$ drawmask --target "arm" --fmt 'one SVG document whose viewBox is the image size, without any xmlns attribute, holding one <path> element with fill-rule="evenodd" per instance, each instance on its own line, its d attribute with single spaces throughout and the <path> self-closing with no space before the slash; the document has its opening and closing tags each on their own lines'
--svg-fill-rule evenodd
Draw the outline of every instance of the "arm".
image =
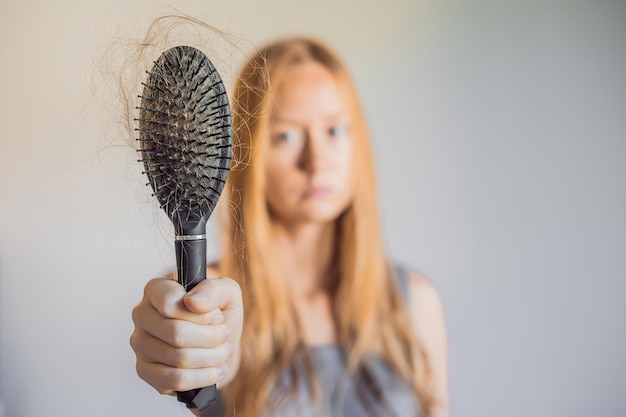
<svg viewBox="0 0 626 417">
<path fill-rule="evenodd" d="M 408 282 L 409 298 L 409 311 L 414 327 L 414 331 L 426 352 L 432 369 L 434 393 L 438 400 L 438 403 L 434 410 L 433 417 L 450 417 L 447 359 L 447 340 L 445 323 L 442 305 L 438 292 L 429 281 L 414 273 L 410 273 Z"/>
<path fill-rule="evenodd" d="M 172 394 L 176 391 L 184 391 L 217 383 L 219 388 L 227 384 L 236 373 L 239 365 L 239 343 L 242 327 L 243 309 L 240 289 L 236 282 L 228 278 L 210 278 L 203 281 L 188 293 L 171 277 L 151 280 L 146 286 L 143 299 L 133 311 L 134 331 L 131 337 L 131 345 L 136 354 L 138 375 L 162 394 Z M 216 271 L 208 269 L 207 276 L 212 277 L 218 276 Z"/>
</svg>

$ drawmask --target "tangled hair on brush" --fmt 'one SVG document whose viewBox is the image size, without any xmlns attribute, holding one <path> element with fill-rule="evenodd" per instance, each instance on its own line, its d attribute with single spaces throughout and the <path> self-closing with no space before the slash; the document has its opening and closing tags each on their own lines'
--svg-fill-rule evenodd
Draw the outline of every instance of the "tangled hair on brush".
<svg viewBox="0 0 626 417">
<path fill-rule="evenodd" d="M 92 81 L 92 99 L 96 100 L 105 121 L 102 151 L 111 151 L 120 148 L 124 154 L 124 161 L 137 167 L 138 154 L 128 152 L 129 149 L 139 151 L 138 135 L 136 131 L 140 100 L 147 73 L 164 51 L 180 45 L 192 47 L 204 53 L 215 67 L 228 91 L 236 74 L 235 66 L 253 45 L 248 42 L 192 16 L 184 14 L 169 6 L 154 8 L 150 16 L 144 16 L 129 30 L 119 30 L 103 43 L 104 47 L 95 54 L 96 58 L 93 64 Z M 228 210 L 226 198 L 221 198 L 218 204 L 217 210 Z M 237 166 L 238 160 L 233 156 L 231 163 L 233 167 Z M 141 180 L 137 185 L 143 187 L 145 183 Z"/>
<path fill-rule="evenodd" d="M 217 69 L 227 87 L 233 83 L 232 78 L 235 73 L 234 67 L 251 46 L 249 42 L 238 38 L 199 19 L 182 13 L 171 7 L 166 7 L 165 11 L 161 8 L 155 9 L 156 17 L 143 18 L 150 22 L 146 27 L 140 23 L 133 25 L 134 31 L 130 34 L 116 34 L 97 55 L 97 59 L 94 63 L 95 70 L 92 76 L 92 87 L 95 92 L 94 96 L 110 116 L 118 130 L 111 134 L 113 143 L 117 143 L 119 138 L 123 138 L 125 145 L 135 148 L 137 107 L 138 98 L 142 90 L 142 83 L 146 78 L 146 71 L 152 67 L 155 61 L 164 51 L 176 46 L 184 45 L 196 48 L 209 57 Z"/>
</svg>

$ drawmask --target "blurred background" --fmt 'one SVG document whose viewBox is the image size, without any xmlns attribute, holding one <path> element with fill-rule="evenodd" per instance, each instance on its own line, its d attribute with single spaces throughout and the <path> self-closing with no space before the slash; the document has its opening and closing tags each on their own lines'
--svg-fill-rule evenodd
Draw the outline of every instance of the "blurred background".
<svg viewBox="0 0 626 417">
<path fill-rule="evenodd" d="M 454 417 L 589 416 L 617 417 L 626 415 L 626 136 L 626 1 L 364 0 L 297 2 L 284 0 L 178 1 L 175 7 L 228 33 L 234 43 L 210 45 L 209 54 L 229 83 L 249 50 L 279 35 L 314 35 L 332 44 L 348 62 L 360 90 L 369 119 L 377 155 L 381 205 L 387 246 L 392 258 L 428 276 L 439 289 L 444 304 L 449 334 L 452 405 Z M 165 10 L 149 0 L 71 0 L 22 2 L 6 0 L 0 5 L 0 411 L 2 417 L 63 416 L 190 416 L 174 398 L 161 396 L 137 377 L 128 340 L 132 329 L 131 310 L 140 299 L 145 281 L 174 268 L 173 247 L 167 221 L 151 199 L 131 144 L 119 124 L 114 86 L 99 73 L 118 62 L 102 58 L 119 39 L 141 36 L 151 20 Z M 215 224 L 207 232 L 217 236 Z"/>
</svg>

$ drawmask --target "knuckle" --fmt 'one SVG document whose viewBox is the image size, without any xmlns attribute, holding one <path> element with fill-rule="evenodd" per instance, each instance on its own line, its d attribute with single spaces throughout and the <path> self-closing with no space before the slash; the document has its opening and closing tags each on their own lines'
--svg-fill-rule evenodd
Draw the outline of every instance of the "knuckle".
<svg viewBox="0 0 626 417">
<path fill-rule="evenodd" d="M 206 329 L 205 338 L 205 342 L 204 347 L 209 348 L 216 348 L 220 346 L 223 342 L 225 338 L 226 330 L 227 326 L 223 324 L 214 325 L 210 328 Z"/>
<path fill-rule="evenodd" d="M 129 343 L 137 358 L 144 358 L 147 356 L 146 351 L 147 353 L 146 345 L 147 341 L 146 340 L 146 334 L 140 331 L 136 330 L 131 334 L 129 339 Z"/>
<path fill-rule="evenodd" d="M 141 315 L 141 304 L 139 304 L 132 309 L 132 311 L 131 315 L 133 323 L 136 325 L 138 324 L 140 313 Z"/>
<path fill-rule="evenodd" d="M 189 368 L 190 361 L 188 356 L 186 352 L 184 350 L 178 349 L 174 349 L 172 353 L 172 365 L 176 368 L 182 369 L 186 369 Z"/>
<path fill-rule="evenodd" d="M 153 278 L 148 281 L 144 287 L 144 298 L 145 298 L 149 299 L 151 295 L 155 292 L 155 290 L 158 285 L 160 280 L 157 278 Z"/>
<path fill-rule="evenodd" d="M 158 309 L 164 317 L 169 318 L 175 318 L 176 316 L 176 303 L 172 302 L 166 297 L 159 306 Z"/>
<path fill-rule="evenodd" d="M 139 336 L 137 333 L 137 331 L 134 331 L 131 335 L 129 341 L 129 343 L 132 349 L 137 353 L 139 345 L 139 340 L 138 342 Z"/>
<path fill-rule="evenodd" d="M 170 379 L 171 381 L 170 385 L 172 386 L 172 390 L 177 391 L 185 391 L 191 388 L 190 379 L 187 371 L 179 369 L 174 369 L 171 373 Z"/>
<path fill-rule="evenodd" d="M 187 339 L 185 328 L 185 326 L 179 325 L 173 326 L 171 336 L 170 344 L 177 348 L 182 348 L 186 347 Z"/>
<path fill-rule="evenodd" d="M 236 294 L 241 294 L 241 288 L 238 282 L 233 279 L 229 277 L 225 277 L 224 279 L 225 281 Z"/>
<path fill-rule="evenodd" d="M 140 306 L 145 303 L 149 304 L 151 308 L 155 309 L 163 316 L 169 318 L 175 318 L 177 314 L 180 295 L 176 283 L 164 278 L 155 278 L 147 283 L 144 290 L 144 298 Z"/>
<path fill-rule="evenodd" d="M 175 318 L 179 317 L 180 313 L 180 293 L 172 291 L 168 291 L 160 296 L 160 297 L 157 301 L 159 306 L 155 306 L 160 312 L 164 317 L 171 318 Z"/>
<path fill-rule="evenodd" d="M 183 390 L 190 385 L 189 384 L 184 372 L 181 372 L 175 369 L 169 369 L 165 370 L 161 369 L 155 369 L 154 364 L 138 359 L 136 363 L 136 369 L 137 375 L 151 386 L 157 391 L 162 394 L 171 394 L 175 391 Z"/>
<path fill-rule="evenodd" d="M 135 368 L 136 370 L 137 375 L 142 379 L 147 382 L 151 385 L 154 385 L 153 382 L 149 376 L 149 374 L 145 368 L 145 364 L 143 360 L 137 359 Z"/>
<path fill-rule="evenodd" d="M 152 279 L 148 281 L 144 287 L 143 291 L 144 297 L 147 297 L 151 292 L 152 288 L 154 285 L 154 279 Z"/>
<path fill-rule="evenodd" d="M 174 391 L 170 389 L 158 388 L 156 388 L 157 392 L 162 395 L 173 395 L 174 393 Z"/>
</svg>

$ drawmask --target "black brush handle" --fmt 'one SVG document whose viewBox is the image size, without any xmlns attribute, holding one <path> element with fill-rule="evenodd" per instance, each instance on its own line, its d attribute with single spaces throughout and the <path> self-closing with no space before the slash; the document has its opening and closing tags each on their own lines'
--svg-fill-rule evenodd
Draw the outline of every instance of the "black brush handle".
<svg viewBox="0 0 626 417">
<path fill-rule="evenodd" d="M 198 283 L 206 278 L 206 253 L 207 243 L 205 238 L 198 237 L 194 239 L 194 235 L 179 237 L 175 244 L 176 258 L 177 264 L 178 282 L 188 291 L 195 287 Z M 181 240 L 186 238 L 195 240 Z"/>
<path fill-rule="evenodd" d="M 178 236 L 175 245 L 178 277 L 178 281 L 188 292 L 199 283 L 206 278 L 206 252 L 207 244 L 205 235 L 184 235 Z M 211 387 L 199 388 L 182 392 L 177 392 L 177 396 L 178 400 L 186 404 L 188 408 L 197 408 L 202 412 L 209 407 L 211 403 L 216 397 L 216 385 L 209 386 Z"/>
<path fill-rule="evenodd" d="M 177 397 L 178 401 L 185 403 L 188 408 L 198 408 L 203 416 L 217 396 L 216 385 L 209 386 L 211 387 L 200 388 L 182 392 L 177 392 Z"/>
</svg>

